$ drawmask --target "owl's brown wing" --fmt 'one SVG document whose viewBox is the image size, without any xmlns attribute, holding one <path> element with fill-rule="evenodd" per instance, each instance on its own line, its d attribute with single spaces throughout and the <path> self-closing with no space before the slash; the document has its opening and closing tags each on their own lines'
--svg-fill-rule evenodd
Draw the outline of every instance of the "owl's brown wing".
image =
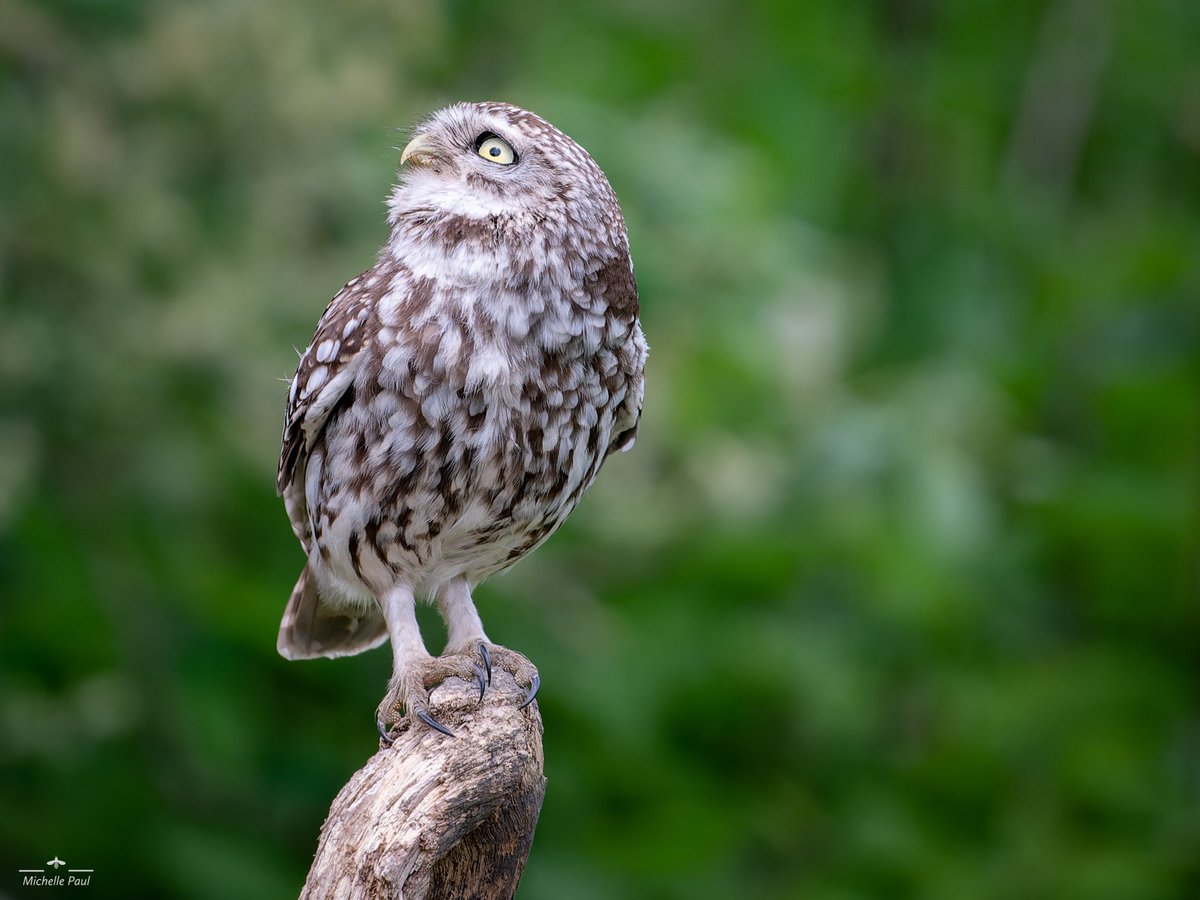
<svg viewBox="0 0 1200 900">
<path fill-rule="evenodd" d="M 631 378 L 627 392 L 616 412 L 611 440 L 606 455 L 615 452 L 625 452 L 633 447 L 636 437 L 642 411 L 644 392 L 644 379 L 639 364 L 635 377 Z M 645 359 L 645 343 L 640 341 L 640 358 Z M 636 337 L 641 338 L 640 329 Z"/>
<path fill-rule="evenodd" d="M 314 338 L 301 357 L 289 390 L 276 488 L 283 496 L 293 530 L 307 554 L 311 552 L 311 527 L 304 483 L 309 457 L 335 410 L 351 396 L 349 390 L 365 357 L 364 349 L 377 328 L 375 298 L 369 289 L 375 279 L 362 276 L 351 280 L 332 300 L 319 321 Z M 282 655 L 290 659 L 342 656 L 361 652 L 387 641 L 386 626 L 377 605 L 355 607 L 327 604 L 321 597 L 318 582 L 310 565 L 304 567 L 282 617 L 277 646 Z"/>
<path fill-rule="evenodd" d="M 602 296 L 610 322 L 610 332 L 620 335 L 616 349 L 616 372 L 608 373 L 612 380 L 611 394 L 621 397 L 615 413 L 611 439 L 604 455 L 631 449 L 634 443 L 643 406 L 644 388 L 643 370 L 647 351 L 645 340 L 638 322 L 639 302 L 636 281 L 629 256 L 626 249 L 601 268 L 587 286 L 591 293 Z"/>
<path fill-rule="evenodd" d="M 301 357 L 289 391 L 276 486 L 282 496 L 298 478 L 303 481 L 304 461 L 322 432 L 331 414 L 350 386 L 362 361 L 362 351 L 369 337 L 374 314 L 374 298 L 363 288 L 363 275 L 350 281 L 331 301 L 321 318 L 312 341 Z M 300 537 L 301 526 L 293 515 L 293 523 Z"/>
</svg>

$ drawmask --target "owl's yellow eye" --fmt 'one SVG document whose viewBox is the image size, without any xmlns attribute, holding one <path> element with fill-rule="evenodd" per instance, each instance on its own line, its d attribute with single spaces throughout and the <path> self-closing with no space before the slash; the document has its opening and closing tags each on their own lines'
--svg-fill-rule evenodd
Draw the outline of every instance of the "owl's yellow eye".
<svg viewBox="0 0 1200 900">
<path fill-rule="evenodd" d="M 476 140 L 476 150 L 479 155 L 488 161 L 503 165 L 511 165 L 517 161 L 516 154 L 510 145 L 501 138 L 489 132 L 485 132 Z"/>
</svg>

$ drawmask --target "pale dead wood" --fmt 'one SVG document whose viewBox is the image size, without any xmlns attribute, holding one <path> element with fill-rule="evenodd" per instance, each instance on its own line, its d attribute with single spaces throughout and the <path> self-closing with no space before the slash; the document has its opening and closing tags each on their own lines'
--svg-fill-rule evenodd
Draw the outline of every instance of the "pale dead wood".
<svg viewBox="0 0 1200 900">
<path fill-rule="evenodd" d="M 530 848 L 545 789 L 541 718 L 536 703 L 523 710 L 516 709 L 526 693 L 507 672 L 496 670 L 483 702 L 478 701 L 478 686 L 452 678 L 432 693 L 431 712 L 457 735 L 452 739 L 420 724 L 406 728 L 389 748 L 381 749 L 345 785 L 331 806 L 301 898 L 305 900 L 393 898 L 408 900 L 506 900 L 513 897 Z"/>
</svg>

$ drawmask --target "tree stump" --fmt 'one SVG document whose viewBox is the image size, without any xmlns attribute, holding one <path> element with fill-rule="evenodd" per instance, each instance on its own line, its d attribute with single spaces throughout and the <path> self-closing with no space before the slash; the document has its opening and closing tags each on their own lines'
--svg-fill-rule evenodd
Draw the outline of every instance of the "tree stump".
<svg viewBox="0 0 1200 900">
<path fill-rule="evenodd" d="M 514 895 L 530 849 L 545 790 L 542 725 L 536 703 L 518 711 L 525 694 L 509 673 L 497 670 L 482 702 L 476 685 L 452 678 L 431 692 L 430 712 L 456 734 L 451 738 L 423 725 L 409 725 L 365 764 L 339 792 L 323 825 L 317 851 L 301 896 L 302 900 L 401 898 L 408 900 L 508 900 Z"/>
</svg>

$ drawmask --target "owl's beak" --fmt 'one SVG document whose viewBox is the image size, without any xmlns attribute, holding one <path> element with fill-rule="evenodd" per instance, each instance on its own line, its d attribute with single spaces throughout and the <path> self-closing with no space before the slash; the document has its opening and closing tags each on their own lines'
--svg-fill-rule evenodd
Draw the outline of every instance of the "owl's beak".
<svg viewBox="0 0 1200 900">
<path fill-rule="evenodd" d="M 411 159 L 416 165 L 425 160 L 438 158 L 442 155 L 436 144 L 426 135 L 416 135 L 404 148 L 400 158 L 401 167 Z"/>
</svg>

